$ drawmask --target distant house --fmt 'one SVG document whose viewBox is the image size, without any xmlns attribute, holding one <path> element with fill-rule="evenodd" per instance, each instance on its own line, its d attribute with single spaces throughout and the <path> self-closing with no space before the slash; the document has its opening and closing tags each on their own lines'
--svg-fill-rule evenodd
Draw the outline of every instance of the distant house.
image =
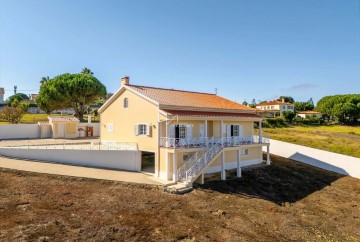
<svg viewBox="0 0 360 242">
<path fill-rule="evenodd" d="M 5 89 L 0 87 L 0 104 L 3 104 L 4 103 L 4 99 Z"/>
<path fill-rule="evenodd" d="M 37 98 L 39 94 L 30 94 L 30 101 L 36 101 L 36 97 Z"/>
<path fill-rule="evenodd" d="M 314 116 L 318 118 L 321 118 L 323 114 L 322 113 L 311 110 L 312 111 L 304 111 L 297 113 L 297 116 L 304 118 L 308 118 L 312 116 Z"/>
<path fill-rule="evenodd" d="M 287 102 L 284 101 L 284 98 L 282 101 L 278 101 L 276 100 L 268 102 L 264 102 L 256 105 L 257 113 L 262 116 L 265 117 L 274 117 L 281 116 L 284 110 L 285 111 L 289 111 L 294 112 L 294 104 Z"/>
</svg>

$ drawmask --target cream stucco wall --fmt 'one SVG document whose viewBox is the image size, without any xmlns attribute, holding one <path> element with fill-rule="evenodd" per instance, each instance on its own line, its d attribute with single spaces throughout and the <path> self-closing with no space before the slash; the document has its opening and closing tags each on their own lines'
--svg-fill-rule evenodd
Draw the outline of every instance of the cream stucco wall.
<svg viewBox="0 0 360 242">
<path fill-rule="evenodd" d="M 131 92 L 132 91 L 125 90 L 110 106 L 101 113 L 101 141 L 122 142 L 134 142 L 138 144 L 138 149 L 140 150 L 152 152 L 158 152 L 158 109 L 155 105 Z M 149 136 L 143 135 L 135 135 L 135 124 L 146 124 L 151 126 L 151 133 Z M 128 108 L 123 108 L 123 102 L 124 98 L 128 98 Z M 107 131 L 107 125 L 112 124 L 113 128 L 112 132 Z"/>
</svg>

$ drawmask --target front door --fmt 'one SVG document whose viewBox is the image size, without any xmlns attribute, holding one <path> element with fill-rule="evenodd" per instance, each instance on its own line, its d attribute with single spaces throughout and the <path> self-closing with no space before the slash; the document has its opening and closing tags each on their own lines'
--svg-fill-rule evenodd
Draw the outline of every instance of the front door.
<svg viewBox="0 0 360 242">
<path fill-rule="evenodd" d="M 205 125 L 204 124 L 200 124 L 199 129 L 199 136 L 202 138 L 206 137 L 205 136 Z"/>
</svg>

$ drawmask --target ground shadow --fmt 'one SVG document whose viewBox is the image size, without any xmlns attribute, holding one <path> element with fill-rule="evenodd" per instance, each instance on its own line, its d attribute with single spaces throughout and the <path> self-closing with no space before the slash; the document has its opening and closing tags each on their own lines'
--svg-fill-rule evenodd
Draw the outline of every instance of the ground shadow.
<svg viewBox="0 0 360 242">
<path fill-rule="evenodd" d="M 273 155 L 271 155 L 272 165 L 243 171 L 241 178 L 233 178 L 237 175 L 233 170 L 227 173 L 229 179 L 225 181 L 219 181 L 219 177 L 214 177 L 203 185 L 196 185 L 196 187 L 205 191 L 210 190 L 228 194 L 234 194 L 246 198 L 259 198 L 268 200 L 280 205 L 287 202 L 292 203 L 296 202 L 309 195 L 330 185 L 331 183 L 344 176 L 340 174 L 324 170 L 289 159 Z"/>
</svg>

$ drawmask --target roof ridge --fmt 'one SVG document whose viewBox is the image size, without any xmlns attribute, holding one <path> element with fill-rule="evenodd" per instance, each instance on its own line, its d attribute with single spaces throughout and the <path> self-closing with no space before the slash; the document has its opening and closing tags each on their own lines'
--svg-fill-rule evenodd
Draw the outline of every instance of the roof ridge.
<svg viewBox="0 0 360 242">
<path fill-rule="evenodd" d="M 148 86 L 138 85 L 126 84 L 126 86 L 144 88 L 149 88 L 162 90 L 173 91 L 181 92 L 194 93 L 210 95 L 214 95 L 218 96 L 215 94 L 202 92 L 192 91 L 183 90 L 167 88 L 154 87 Z"/>
</svg>

